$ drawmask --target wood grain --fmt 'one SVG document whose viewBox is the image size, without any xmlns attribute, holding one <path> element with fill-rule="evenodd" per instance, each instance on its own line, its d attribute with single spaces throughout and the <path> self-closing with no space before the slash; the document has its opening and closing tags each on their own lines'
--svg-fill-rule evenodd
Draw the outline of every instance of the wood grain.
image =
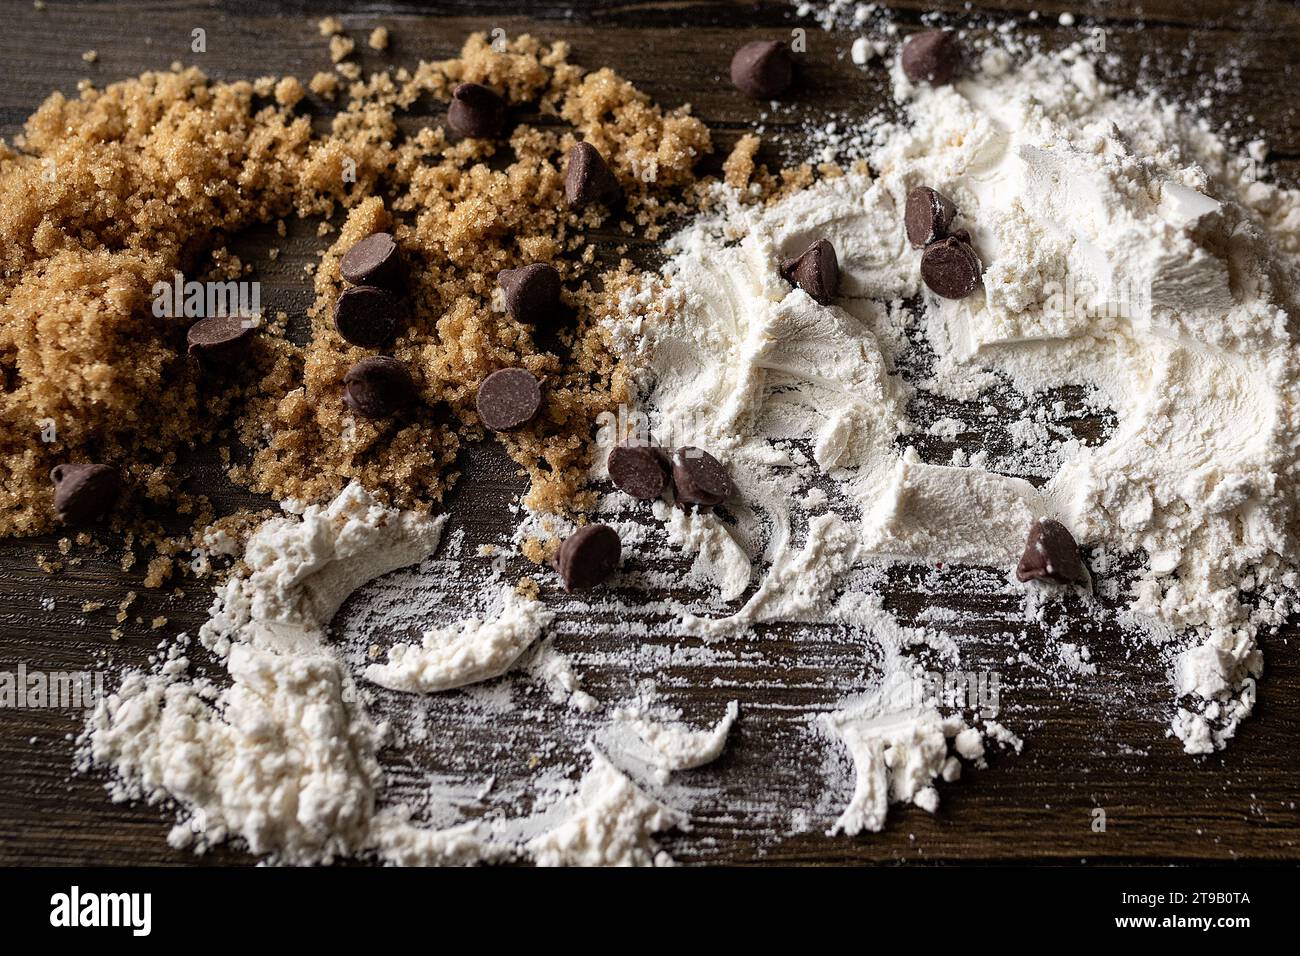
<svg viewBox="0 0 1300 956">
<path fill-rule="evenodd" d="M 693 833 L 670 835 L 666 846 L 684 860 L 729 863 L 1290 860 L 1300 857 L 1300 815 L 1296 808 L 1300 689 L 1293 628 L 1265 641 L 1268 668 L 1256 713 L 1228 752 L 1191 760 L 1161 734 L 1169 690 L 1157 651 L 1113 632 L 1085 633 L 1100 673 L 1063 696 L 1035 678 L 1032 668 L 1005 662 L 1006 597 L 923 593 L 915 575 L 899 574 L 889 598 L 905 620 L 933 601 L 960 608 L 973 620 L 962 651 L 972 667 L 1001 667 L 1015 695 L 1014 727 L 1028 740 L 1023 755 L 993 757 L 991 767 L 944 789 L 939 814 L 899 808 L 883 833 L 851 839 L 788 832 L 764 810 L 770 797 L 815 809 L 827 755 L 807 747 L 800 716 L 865 677 L 864 648 L 840 645 L 834 633 L 776 629 L 763 635 L 763 671 L 750 673 L 742 663 L 701 672 L 670 660 L 646 670 L 693 719 L 715 717 L 724 701 L 737 696 L 747 712 L 723 760 L 701 772 Z M 786 4 L 664 3 L 517 3 L 509 5 L 446 2 L 357 4 L 341 17 L 352 36 L 381 24 L 393 30 L 393 47 L 382 56 L 358 44 L 366 68 L 453 55 L 467 32 L 495 27 L 569 40 L 583 66 L 610 65 L 667 106 L 688 102 L 713 127 L 720 150 L 760 121 L 760 110 L 723 82 L 731 50 L 756 35 L 798 25 Z M 0 133 L 9 137 L 52 88 L 71 92 L 83 75 L 103 83 L 183 59 L 224 80 L 289 72 L 306 78 L 329 63 L 314 22 L 324 12 L 319 4 L 106 2 L 50 3 L 44 11 L 12 3 L 0 44 Z M 1085 24 L 1105 28 L 1114 80 L 1188 96 L 1213 93 L 1208 115 L 1248 136 L 1265 135 L 1280 177 L 1293 185 L 1300 170 L 1300 128 L 1294 104 L 1300 7 L 1279 2 L 1173 2 L 1077 4 L 1037 1 L 973 6 L 967 22 L 979 25 L 995 14 L 1009 15 L 1050 46 L 1074 41 Z M 211 597 L 204 587 L 189 587 L 183 596 L 143 591 L 138 573 L 119 570 L 117 549 L 51 577 L 37 569 L 36 556 L 57 554 L 53 538 L 0 542 L 0 668 L 79 669 L 144 663 L 162 637 L 200 625 Z M 178 864 L 196 861 L 164 844 L 167 825 L 155 808 L 110 805 L 99 778 L 70 775 L 75 712 L 0 709 L 0 863 Z M 788 108 L 761 119 L 774 140 L 767 159 L 779 160 L 783 142 L 797 150 L 799 124 L 838 113 L 865 114 L 885 101 L 884 79 L 847 63 L 851 34 L 810 31 L 805 80 Z M 520 485 L 496 448 L 483 447 L 467 454 L 467 475 L 450 503 L 451 527 L 464 530 L 466 553 L 501 536 Z M 263 302 L 301 317 L 311 297 L 301 269 L 318 247 L 313 228 L 300 224 L 274 264 L 264 258 L 270 237 L 255 232 L 243 240 L 263 282 Z M 557 628 L 556 644 L 596 661 L 628 639 L 613 619 L 593 638 L 587 623 L 566 617 Z M 259 502 L 226 482 L 211 455 L 192 461 L 193 482 L 229 509 Z M 636 676 L 595 665 L 582 668 L 592 692 L 625 693 Z M 120 642 L 109 640 L 116 604 L 131 589 L 141 592 Z M 916 24 L 925 10 L 963 11 L 965 4 L 896 3 L 903 26 Z M 421 104 L 404 122 L 413 126 L 439 121 L 437 104 Z M 224 848 L 197 862 L 243 864 L 252 858 Z M 189 54 L 190 29 L 208 31 L 208 53 Z M 469 760 L 491 752 L 492 739 L 463 740 Z M 1241 68 L 1217 90 L 1209 78 L 1230 61 Z M 1100 835 L 1090 827 L 1093 807 L 1105 808 L 1109 827 Z M 395 791 L 406 793 L 416 778 L 397 767 Z M 165 629 L 150 634 L 146 623 L 158 613 L 169 618 Z M 1056 25 L 1064 10 L 1080 16 L 1073 30 Z M 109 603 L 104 612 L 82 613 L 89 599 Z M 1021 648 L 1032 658 L 1037 638 L 1029 634 Z M 531 731 L 518 728 L 511 739 L 527 745 Z M 99 53 L 94 65 L 80 59 L 88 48 Z"/>
</svg>

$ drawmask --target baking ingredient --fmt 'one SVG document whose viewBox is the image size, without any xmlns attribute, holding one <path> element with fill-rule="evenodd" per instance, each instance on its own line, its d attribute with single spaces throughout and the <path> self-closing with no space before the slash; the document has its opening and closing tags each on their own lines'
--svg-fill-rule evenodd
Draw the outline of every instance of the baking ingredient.
<svg viewBox="0 0 1300 956">
<path fill-rule="evenodd" d="M 369 419 L 382 419 L 391 417 L 412 405 L 417 399 L 415 386 L 407 366 L 401 361 L 390 356 L 371 356 L 358 361 L 343 376 L 343 401 L 352 412 Z"/>
<path fill-rule="evenodd" d="M 94 463 L 73 463 L 57 465 L 51 470 L 50 477 L 54 485 L 54 506 L 61 521 L 71 525 L 83 525 L 102 518 L 115 505 L 120 492 L 120 480 L 116 471 L 107 465 Z"/>
<path fill-rule="evenodd" d="M 363 348 L 372 349 L 381 348 L 391 342 L 396 330 L 398 312 L 401 306 L 397 297 L 385 289 L 374 286 L 361 285 L 346 289 L 339 295 L 334 312 L 334 326 L 339 335 L 350 344 Z"/>
<path fill-rule="evenodd" d="M 341 258 L 339 264 L 340 275 L 351 285 L 377 286 L 383 288 L 394 288 L 401 284 L 402 274 L 400 251 L 394 238 L 389 232 L 379 231 L 356 242 Z"/>
<path fill-rule="evenodd" d="M 967 240 L 956 235 L 933 242 L 926 247 L 921 260 L 921 276 L 927 287 L 936 294 L 948 299 L 963 299 L 973 293 L 978 286 L 983 268 L 978 257 Z"/>
<path fill-rule="evenodd" d="M 733 85 L 746 94 L 757 99 L 774 99 L 784 93 L 793 82 L 794 62 L 789 48 L 781 41 L 754 41 L 739 48 L 733 56 L 730 67 L 730 74 Z"/>
<path fill-rule="evenodd" d="M 520 427 L 533 419 L 541 406 L 541 393 L 539 380 L 525 368 L 510 368 L 495 371 L 483 381 L 477 392 L 476 407 L 483 424 L 495 431 L 506 431 Z"/>
<path fill-rule="evenodd" d="M 923 82 L 935 85 L 944 85 L 951 82 L 960 63 L 960 53 L 954 33 L 944 30 L 930 30 L 909 37 L 904 43 L 900 59 L 901 68 L 909 80 L 919 83 Z"/>
<path fill-rule="evenodd" d="M 1066 528 L 1059 522 L 1046 517 L 1034 523 L 1030 529 L 1023 554 L 1016 568 L 1016 576 L 1019 581 L 1048 580 L 1058 583 L 1087 583 L 1087 573 L 1080 556 L 1077 544 Z"/>
<path fill-rule="evenodd" d="M 805 291 L 820 304 L 827 305 L 834 299 L 839 287 L 839 269 L 833 245 L 827 239 L 818 239 L 800 254 L 782 262 L 779 270 L 782 277 Z"/>
<path fill-rule="evenodd" d="M 610 451 L 605 467 L 611 480 L 620 490 L 639 500 L 651 500 L 659 497 L 668 485 L 669 469 L 666 457 L 660 449 L 640 443 L 636 438 L 620 444 Z"/>
<path fill-rule="evenodd" d="M 461 83 L 453 89 L 451 102 L 448 108 L 448 125 L 458 134 L 468 137 L 493 137 L 500 134 L 505 120 L 506 103 L 493 89 L 478 83 Z"/>
<path fill-rule="evenodd" d="M 501 594 L 501 611 L 481 619 L 472 618 L 427 631 L 419 645 L 399 643 L 388 651 L 386 663 L 369 665 L 364 673 L 367 680 L 389 689 L 417 693 L 438 692 L 497 677 L 506 672 L 539 637 L 553 618 L 540 602 L 520 595 L 512 588 L 504 588 Z"/>
<path fill-rule="evenodd" d="M 616 198 L 621 190 L 618 180 L 599 150 L 590 143 L 584 141 L 574 145 L 568 152 L 565 175 L 565 194 L 570 205 L 580 207 L 600 202 L 609 202 Z"/>
<path fill-rule="evenodd" d="M 622 554 L 622 544 L 618 534 L 613 528 L 604 524 L 590 524 L 578 529 L 563 542 L 557 554 L 556 566 L 567 591 L 585 590 L 601 583 L 619 566 Z"/>
<path fill-rule="evenodd" d="M 534 263 L 521 268 L 502 271 L 498 277 L 506 308 L 514 319 L 527 325 L 540 326 L 551 324 L 560 303 L 561 281 L 559 273 L 553 266 L 543 263 Z"/>
</svg>

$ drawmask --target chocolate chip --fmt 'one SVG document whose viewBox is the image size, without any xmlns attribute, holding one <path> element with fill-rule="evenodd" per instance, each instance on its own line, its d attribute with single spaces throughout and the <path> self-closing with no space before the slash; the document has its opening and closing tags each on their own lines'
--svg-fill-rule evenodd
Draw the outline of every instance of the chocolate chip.
<svg viewBox="0 0 1300 956">
<path fill-rule="evenodd" d="M 942 30 L 933 30 L 913 35 L 905 42 L 901 55 L 901 66 L 908 79 L 914 82 L 926 82 L 932 85 L 944 85 L 950 83 L 960 63 L 960 52 L 953 32 Z"/>
<path fill-rule="evenodd" d="M 1087 574 L 1075 539 L 1061 523 L 1052 519 L 1042 519 L 1034 523 L 1030 530 L 1024 551 L 1016 569 L 1017 579 L 1022 582 L 1038 579 L 1044 579 L 1059 583 L 1087 583 Z"/>
<path fill-rule="evenodd" d="M 982 264 L 969 243 L 955 237 L 949 237 L 929 244 L 922 255 L 921 274 L 926 285 L 939 296 L 950 299 L 961 299 L 971 294 L 979 284 L 982 271 Z"/>
<path fill-rule="evenodd" d="M 502 271 L 498 277 L 498 282 L 503 291 L 505 304 L 511 316 L 520 322 L 535 326 L 542 325 L 555 314 L 559 302 L 561 287 L 560 275 L 554 267 L 543 263 L 535 263 L 519 268 Z"/>
<path fill-rule="evenodd" d="M 339 335 L 349 343 L 365 348 L 379 348 L 389 343 L 395 332 L 400 304 L 397 297 L 387 290 L 365 285 L 348 288 L 339 296 L 334 313 L 334 323 Z"/>
<path fill-rule="evenodd" d="M 567 200 L 570 205 L 581 207 L 594 202 L 607 202 L 617 197 L 621 191 L 617 179 L 598 150 L 588 142 L 579 142 L 568 152 L 565 179 L 565 191 Z"/>
<path fill-rule="evenodd" d="M 405 364 L 389 356 L 374 356 L 363 359 L 352 366 L 344 376 L 344 401 L 353 412 L 368 418 L 388 418 L 416 401 L 416 387 Z"/>
<path fill-rule="evenodd" d="M 196 321 L 187 331 L 187 343 L 189 353 L 201 359 L 221 363 L 230 362 L 244 354 L 247 340 L 254 332 L 256 327 L 252 319 L 241 316 L 213 316 Z"/>
<path fill-rule="evenodd" d="M 839 285 L 839 271 L 836 253 L 831 243 L 825 238 L 817 240 L 798 256 L 782 262 L 779 271 L 783 278 L 799 286 L 820 304 L 827 305 L 834 299 Z"/>
<path fill-rule="evenodd" d="M 711 507 L 722 503 L 732 494 L 733 486 L 725 468 L 718 460 L 703 450 L 689 446 L 678 449 L 672 456 L 672 476 L 676 498 L 679 503 Z"/>
<path fill-rule="evenodd" d="M 83 463 L 79 464 L 61 464 L 51 470 L 50 476 L 54 486 L 54 506 L 59 517 L 67 524 L 82 525 L 91 523 L 101 518 L 111 510 L 120 494 L 121 488 L 120 477 L 115 470 L 105 464 Z"/>
<path fill-rule="evenodd" d="M 923 186 L 912 189 L 908 194 L 905 211 L 905 228 L 910 244 L 915 248 L 923 248 L 933 242 L 947 237 L 949 228 L 956 213 L 955 205 L 947 198 L 935 190 Z"/>
<path fill-rule="evenodd" d="M 533 374 L 522 368 L 500 369 L 486 377 L 478 389 L 476 403 L 480 418 L 489 429 L 496 431 L 508 431 L 529 422 L 537 413 L 541 404 L 540 382 Z"/>
<path fill-rule="evenodd" d="M 385 231 L 371 235 L 354 244 L 342 258 L 340 268 L 343 278 L 352 285 L 376 286 L 391 289 L 400 285 L 402 277 L 401 259 L 398 246 L 393 236 Z"/>
<path fill-rule="evenodd" d="M 787 90 L 792 83 L 794 62 L 788 46 L 782 41 L 754 41 L 743 46 L 734 54 L 730 68 L 730 74 L 733 85 L 746 94 L 757 99 L 774 99 Z"/>
<path fill-rule="evenodd" d="M 475 83 L 461 83 L 453 91 L 453 97 L 448 110 L 448 126 L 462 137 L 487 138 L 498 136 L 504 126 L 506 106 L 505 101 L 493 90 L 486 86 Z"/>
<path fill-rule="evenodd" d="M 636 499 L 647 500 L 658 498 L 667 486 L 670 466 L 661 450 L 648 445 L 629 442 L 618 445 L 612 449 L 607 459 L 607 468 L 611 479 L 618 488 Z"/>
<path fill-rule="evenodd" d="M 617 567 L 621 558 L 621 541 L 616 531 L 607 525 L 595 524 L 582 527 L 564 541 L 557 554 L 556 567 L 567 591 L 588 589 L 604 581 Z"/>
</svg>

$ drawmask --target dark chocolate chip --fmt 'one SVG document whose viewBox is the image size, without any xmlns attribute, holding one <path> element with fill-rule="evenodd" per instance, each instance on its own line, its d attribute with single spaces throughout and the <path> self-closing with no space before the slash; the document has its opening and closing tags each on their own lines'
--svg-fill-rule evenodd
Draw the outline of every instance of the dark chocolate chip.
<svg viewBox="0 0 1300 956">
<path fill-rule="evenodd" d="M 824 238 L 817 240 L 798 256 L 782 262 L 779 272 L 783 278 L 799 286 L 815 300 L 824 305 L 830 304 L 838 290 L 840 276 L 836 253 L 831 243 Z"/>
<path fill-rule="evenodd" d="M 344 376 L 344 401 L 353 412 L 368 418 L 388 418 L 416 401 L 416 387 L 405 364 L 390 356 L 374 356 L 363 359 L 352 366 Z"/>
<path fill-rule="evenodd" d="M 241 316 L 213 316 L 196 321 L 187 331 L 187 343 L 189 353 L 201 359 L 222 363 L 233 361 L 243 355 L 248 339 L 255 332 L 254 320 Z"/>
<path fill-rule="evenodd" d="M 1030 530 L 1024 551 L 1016 569 L 1017 579 L 1022 582 L 1038 579 L 1044 579 L 1059 583 L 1087 583 L 1087 574 L 1075 539 L 1061 523 L 1052 519 L 1042 519 L 1034 523 Z"/>
<path fill-rule="evenodd" d="M 582 527 L 564 541 L 557 554 L 556 566 L 567 591 L 584 590 L 600 584 L 616 569 L 621 558 L 621 541 L 616 531 L 607 525 L 595 524 Z"/>
<path fill-rule="evenodd" d="M 388 289 L 392 289 L 400 285 L 402 277 L 401 259 L 397 243 L 390 233 L 380 232 L 371 235 L 354 244 L 342 258 L 340 268 L 343 278 L 352 285 L 376 286 Z"/>
<path fill-rule="evenodd" d="M 561 287 L 560 275 L 554 267 L 543 263 L 534 263 L 520 268 L 505 270 L 499 274 L 498 280 L 507 310 L 516 321 L 535 326 L 544 325 L 555 313 L 559 304 Z"/>
<path fill-rule="evenodd" d="M 448 110 L 448 126 L 462 137 L 487 138 L 498 136 L 505 124 L 506 102 L 493 90 L 486 86 L 475 83 L 461 83 L 453 91 L 453 97 Z"/>
<path fill-rule="evenodd" d="M 500 369 L 486 377 L 478 389 L 476 403 L 480 418 L 489 429 L 496 431 L 506 431 L 519 427 L 533 419 L 541 405 L 540 382 L 533 374 L 522 368 Z"/>
<path fill-rule="evenodd" d="M 649 445 L 629 442 L 621 444 L 612 449 L 608 457 L 607 468 L 611 479 L 618 488 L 636 499 L 647 500 L 658 498 L 667 486 L 670 466 L 661 450 Z"/>
<path fill-rule="evenodd" d="M 395 332 L 400 304 L 397 296 L 384 289 L 365 285 L 348 288 L 339 296 L 334 313 L 334 325 L 340 336 L 351 344 L 365 348 L 381 348 L 391 341 Z"/>
<path fill-rule="evenodd" d="M 718 460 L 703 450 L 692 447 L 678 448 L 672 457 L 672 476 L 676 498 L 679 503 L 711 507 L 722 503 L 732 494 L 733 486 L 726 469 Z"/>
<path fill-rule="evenodd" d="M 730 68 L 730 74 L 733 85 L 746 94 L 757 99 L 772 99 L 778 97 L 790 87 L 793 79 L 794 59 L 786 42 L 774 41 L 754 41 L 743 46 L 734 54 Z"/>
<path fill-rule="evenodd" d="M 54 486 L 54 507 L 61 520 L 70 525 L 85 525 L 100 519 L 111 510 L 120 494 L 121 484 L 119 474 L 108 465 L 88 463 L 61 464 L 51 470 L 50 476 Z"/>
<path fill-rule="evenodd" d="M 956 213 L 955 205 L 946 197 L 932 188 L 921 186 L 913 189 L 908 193 L 905 211 L 905 228 L 910 244 L 915 248 L 923 248 L 932 242 L 948 237 L 949 228 Z"/>
<path fill-rule="evenodd" d="M 982 264 L 969 243 L 953 237 L 931 243 L 923 252 L 921 264 L 921 275 L 927 286 L 939 296 L 950 299 L 962 299 L 969 295 L 979 286 L 982 269 Z"/>
<path fill-rule="evenodd" d="M 565 191 L 567 200 L 570 205 L 581 207 L 594 202 L 607 202 L 617 197 L 621 190 L 616 177 L 598 150 L 588 142 L 579 142 L 568 152 L 565 176 Z"/>
<path fill-rule="evenodd" d="M 925 82 L 936 86 L 950 83 L 960 63 L 961 54 L 954 33 L 943 30 L 933 30 L 913 35 L 905 42 L 901 55 L 901 66 L 908 79 L 914 82 Z"/>
</svg>

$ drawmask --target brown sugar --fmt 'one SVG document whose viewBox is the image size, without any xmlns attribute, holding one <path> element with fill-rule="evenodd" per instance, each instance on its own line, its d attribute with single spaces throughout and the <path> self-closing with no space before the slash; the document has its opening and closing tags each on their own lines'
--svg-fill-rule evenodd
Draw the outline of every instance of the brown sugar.
<svg viewBox="0 0 1300 956">
<path fill-rule="evenodd" d="M 228 468 L 233 480 L 278 499 L 323 500 L 355 478 L 393 504 L 423 508 L 443 497 L 462 445 L 485 437 L 473 405 L 478 383 L 497 367 L 522 366 L 545 378 L 544 408 L 532 423 L 501 439 L 532 482 L 525 503 L 539 510 L 580 511 L 595 499 L 585 488 L 596 416 L 628 399 L 625 375 L 602 327 L 631 266 L 602 260 L 588 234 L 597 227 L 656 237 L 668 217 L 686 210 L 681 196 L 711 144 L 707 128 L 685 109 L 666 112 L 608 69 L 587 74 L 568 62 L 568 47 L 519 36 L 502 52 L 475 34 L 456 59 L 339 83 L 320 73 L 309 84 L 315 97 L 338 95 L 343 106 L 321 135 L 299 111 L 309 92 L 296 78 L 213 84 L 194 68 L 151 73 L 70 99 L 54 93 L 28 121 L 15 149 L 0 146 L 0 536 L 40 533 L 53 527 L 48 471 L 59 461 L 103 461 L 121 469 L 126 491 L 112 525 L 134 530 L 158 552 L 147 570 L 152 586 L 191 563 L 191 536 L 168 538 L 147 511 L 185 514 L 199 531 L 216 518 L 207 500 L 184 489 L 183 453 L 204 444 L 240 439 L 249 452 Z M 256 278 L 252 267 L 225 251 L 228 238 L 255 223 L 278 223 L 291 216 L 322 217 L 332 239 L 312 273 L 315 295 L 308 341 L 290 341 L 284 315 L 263 320 L 238 370 L 211 375 L 184 351 L 188 319 L 154 316 L 154 284 L 184 278 Z M 406 322 L 389 353 L 408 364 L 424 402 L 392 421 L 361 420 L 340 401 L 342 374 L 367 352 L 340 339 L 330 317 L 342 286 L 338 261 L 354 242 L 382 228 L 395 234 L 407 269 Z M 437 124 L 402 135 L 395 116 L 425 98 L 446 100 L 459 81 L 486 83 L 545 122 L 520 122 L 501 140 L 454 139 Z M 554 334 L 541 335 L 503 312 L 495 286 L 499 271 L 538 261 L 553 263 L 564 279 L 566 318 Z M 615 208 L 569 209 L 563 198 L 563 156 L 581 138 L 599 148 L 620 180 L 625 197 Z"/>
</svg>

